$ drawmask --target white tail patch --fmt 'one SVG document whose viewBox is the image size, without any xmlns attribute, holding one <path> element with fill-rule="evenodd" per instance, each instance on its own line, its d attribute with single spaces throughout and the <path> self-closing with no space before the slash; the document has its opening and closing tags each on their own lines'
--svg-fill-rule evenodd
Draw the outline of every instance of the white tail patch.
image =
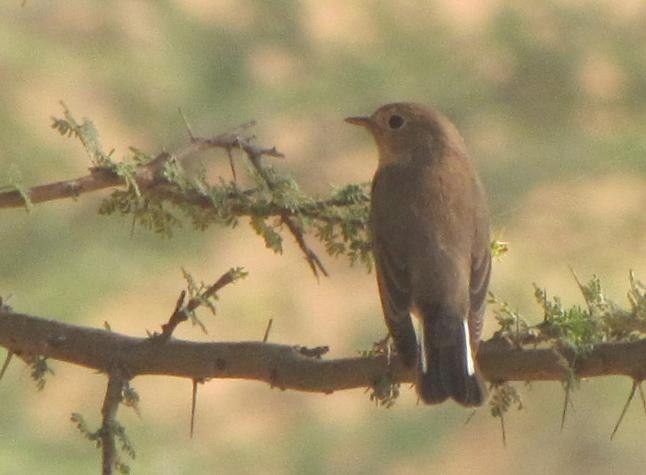
<svg viewBox="0 0 646 475">
<path fill-rule="evenodd" d="M 418 336 L 420 351 L 421 366 L 422 372 L 424 374 L 428 373 L 428 367 L 426 350 L 424 336 L 424 332 L 423 323 L 418 326 L 418 333 L 417 331 Z M 420 321 L 422 320 L 417 320 Z"/>
<path fill-rule="evenodd" d="M 467 319 L 463 319 L 463 323 L 465 339 L 465 349 L 467 368 L 467 372 L 469 376 L 472 376 L 475 372 L 473 356 L 471 351 L 470 340 L 470 334 Z"/>
</svg>

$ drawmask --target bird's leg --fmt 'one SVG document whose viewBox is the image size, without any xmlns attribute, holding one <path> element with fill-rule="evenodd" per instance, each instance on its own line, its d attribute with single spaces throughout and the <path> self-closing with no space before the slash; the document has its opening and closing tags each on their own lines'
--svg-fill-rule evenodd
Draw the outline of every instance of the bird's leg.
<svg viewBox="0 0 646 475">
<path fill-rule="evenodd" d="M 392 353 L 391 336 L 388 332 L 384 338 L 373 343 L 373 353 L 377 355 L 385 355 L 386 357 L 388 366 L 390 366 L 392 358 Z"/>
</svg>

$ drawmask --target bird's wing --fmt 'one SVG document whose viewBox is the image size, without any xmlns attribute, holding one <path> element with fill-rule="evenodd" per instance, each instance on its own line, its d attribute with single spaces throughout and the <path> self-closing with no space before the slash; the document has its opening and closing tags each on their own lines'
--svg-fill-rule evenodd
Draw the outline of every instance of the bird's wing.
<svg viewBox="0 0 646 475">
<path fill-rule="evenodd" d="M 410 269 L 407 268 L 409 251 L 406 237 L 407 233 L 406 224 L 410 221 L 405 214 L 410 212 L 410 206 L 405 200 L 392 198 L 401 194 L 401 190 L 406 186 L 407 178 L 400 167 L 390 166 L 379 170 L 374 177 L 371 197 L 372 201 L 370 221 L 378 285 L 385 321 L 397 349 L 405 364 L 410 367 L 414 367 L 417 357 L 417 340 L 409 312 L 411 307 L 412 298 Z"/>
<path fill-rule="evenodd" d="M 417 340 L 409 311 L 411 304 L 411 297 L 409 273 L 403 264 L 404 260 L 395 258 L 385 246 L 380 246 L 378 242 L 374 242 L 377 279 L 382 306 L 386 324 L 395 344 L 397 350 L 406 366 L 413 367 L 417 358 Z"/>
<path fill-rule="evenodd" d="M 405 214 L 409 211 L 409 206 L 402 200 L 394 200 L 406 182 L 400 167 L 391 166 L 377 171 L 372 184 L 372 204 L 370 214 L 370 221 L 373 251 L 376 265 L 379 288 L 386 320 L 402 321 L 408 319 L 411 302 L 411 290 L 410 271 L 407 267 L 408 259 L 408 249 L 405 224 L 410 221 Z"/>
<path fill-rule="evenodd" d="M 388 310 L 387 318 L 397 320 L 401 320 L 408 316 L 411 303 L 411 299 L 410 280 L 409 273 L 404 264 L 405 260 L 393 256 L 391 251 L 385 246 L 381 245 L 376 240 L 374 244 L 375 250 L 375 258 L 379 288 L 381 296 L 384 301 L 384 310 Z"/>
<path fill-rule="evenodd" d="M 487 244 L 485 250 L 477 255 L 472 256 L 471 262 L 470 285 L 470 298 L 469 329 L 473 347 L 477 348 L 481 335 L 482 331 L 487 294 L 491 271 L 491 255 Z"/>
</svg>

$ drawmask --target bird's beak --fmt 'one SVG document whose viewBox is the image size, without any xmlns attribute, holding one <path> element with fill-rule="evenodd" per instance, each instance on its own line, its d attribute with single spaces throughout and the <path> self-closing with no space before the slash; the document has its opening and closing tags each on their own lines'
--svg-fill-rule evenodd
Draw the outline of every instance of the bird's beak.
<svg viewBox="0 0 646 475">
<path fill-rule="evenodd" d="M 345 118 L 345 122 L 355 125 L 364 127 L 370 129 L 374 124 L 374 120 L 370 117 L 364 116 L 360 116 L 358 117 L 351 117 Z"/>
</svg>

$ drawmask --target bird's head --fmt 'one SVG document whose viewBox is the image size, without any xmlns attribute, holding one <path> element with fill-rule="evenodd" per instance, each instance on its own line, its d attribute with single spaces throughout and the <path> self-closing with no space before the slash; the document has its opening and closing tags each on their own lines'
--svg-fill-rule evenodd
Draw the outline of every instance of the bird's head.
<svg viewBox="0 0 646 475">
<path fill-rule="evenodd" d="M 371 116 L 355 117 L 349 117 L 344 120 L 351 124 L 364 127 L 371 132 L 378 146 L 380 166 L 411 161 L 417 157 L 422 157 L 426 160 L 441 156 L 450 148 L 464 154 L 464 143 L 455 126 L 442 114 L 432 109 L 419 104 L 411 103 L 391 103 L 383 106 L 376 110 Z"/>
</svg>

